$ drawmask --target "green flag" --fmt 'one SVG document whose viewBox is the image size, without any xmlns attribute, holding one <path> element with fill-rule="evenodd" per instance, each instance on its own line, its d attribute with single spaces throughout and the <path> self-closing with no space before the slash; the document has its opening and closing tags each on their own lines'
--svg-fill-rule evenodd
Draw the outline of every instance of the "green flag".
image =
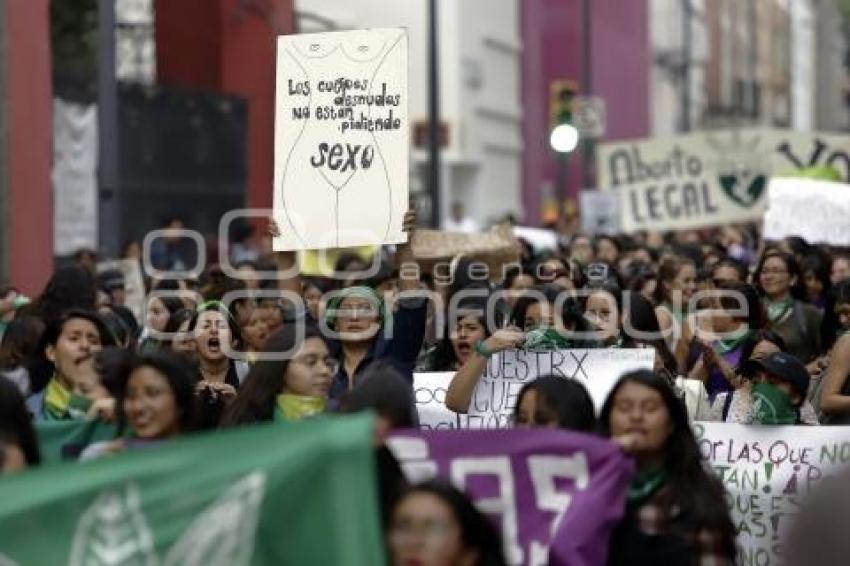
<svg viewBox="0 0 850 566">
<path fill-rule="evenodd" d="M 61 464 L 0 479 L 0 564 L 89 566 L 118 564 L 154 566 L 276 564 L 280 565 L 337 564 L 372 566 L 384 563 L 378 515 L 371 420 L 365 416 L 316 419 L 287 427 L 272 424 L 190 437 L 81 464 Z"/>
<path fill-rule="evenodd" d="M 41 421 L 35 423 L 35 430 L 37 435 L 43 463 L 49 464 L 65 460 L 76 460 L 82 450 L 91 444 L 116 438 L 117 430 L 114 424 L 95 419 L 91 420 Z"/>
</svg>

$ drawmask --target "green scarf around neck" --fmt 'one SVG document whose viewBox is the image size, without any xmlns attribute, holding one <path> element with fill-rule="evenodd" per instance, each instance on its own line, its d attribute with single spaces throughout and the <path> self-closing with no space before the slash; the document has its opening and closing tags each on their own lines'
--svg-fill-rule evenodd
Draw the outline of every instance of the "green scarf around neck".
<svg viewBox="0 0 850 566">
<path fill-rule="evenodd" d="M 766 300 L 765 303 L 769 320 L 771 324 L 778 324 L 784 319 L 794 306 L 794 299 L 790 295 L 785 298 L 777 301 Z"/>
<path fill-rule="evenodd" d="M 327 399 L 320 397 L 305 396 L 286 393 L 282 393 L 277 396 L 274 420 L 280 422 L 297 422 L 310 417 L 323 413 L 326 409 Z"/>
<path fill-rule="evenodd" d="M 753 331 L 746 327 L 743 327 L 727 338 L 721 339 L 715 343 L 715 350 L 718 354 L 723 355 L 735 350 L 754 335 Z"/>
<path fill-rule="evenodd" d="M 636 506 L 640 506 L 648 500 L 667 482 L 668 475 L 664 467 L 639 473 L 634 477 L 627 491 L 627 499 L 629 503 Z"/>
</svg>

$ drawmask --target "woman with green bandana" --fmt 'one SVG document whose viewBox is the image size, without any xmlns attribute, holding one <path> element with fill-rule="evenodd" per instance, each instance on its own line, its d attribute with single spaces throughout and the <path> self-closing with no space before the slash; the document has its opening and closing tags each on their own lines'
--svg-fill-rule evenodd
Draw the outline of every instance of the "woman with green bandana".
<svg viewBox="0 0 850 566">
<path fill-rule="evenodd" d="M 664 259 L 659 266 L 656 293 L 656 315 L 669 348 L 676 358 L 680 370 L 684 370 L 686 366 L 688 348 L 692 335 L 689 325 L 685 324 L 690 301 L 696 291 L 696 267 L 693 261 L 688 258 L 676 256 Z"/>
<path fill-rule="evenodd" d="M 330 330 L 333 337 L 328 343 L 331 356 L 337 360 L 338 368 L 334 374 L 329 395 L 332 404 L 336 404 L 345 392 L 351 390 L 359 374 L 373 361 L 386 360 L 412 384 L 415 365 L 425 337 L 428 306 L 425 296 L 410 296 L 410 293 L 421 291 L 418 278 L 410 276 L 411 272 L 420 273 L 410 242 L 415 238 L 416 214 L 411 210 L 406 213 L 403 222 L 403 230 L 409 234 L 407 242 L 397 247 L 395 260 L 400 273 L 398 290 L 400 297 L 392 309 L 387 308 L 382 297 L 370 287 L 360 286 L 344 288 L 328 299 L 325 311 L 323 331 Z M 277 252 L 276 257 L 279 271 L 291 275 L 279 281 L 279 288 L 296 295 L 301 295 L 301 279 L 298 274 L 294 252 Z M 278 227 L 272 224 L 269 229 L 272 236 L 279 233 Z"/>
<path fill-rule="evenodd" d="M 684 406 L 666 379 L 647 369 L 625 374 L 610 393 L 600 413 L 601 433 L 615 441 L 635 460 L 636 472 L 628 491 L 625 516 L 611 537 L 608 565 L 708 564 L 733 566 L 736 557 L 735 530 L 727 508 L 725 491 L 720 483 L 705 467 Z"/>
<path fill-rule="evenodd" d="M 325 412 L 333 374 L 337 371 L 337 362 L 330 355 L 326 344 L 318 329 L 311 325 L 304 326 L 302 338 L 298 336 L 298 329 L 293 325 L 287 325 L 269 337 L 260 359 L 255 363 L 234 400 L 222 416 L 221 426 L 226 427 L 269 421 L 296 422 Z"/>
<path fill-rule="evenodd" d="M 751 419 L 749 424 L 777 425 L 818 424 L 804 422 L 801 416 L 803 406 L 809 391 L 810 379 L 809 373 L 800 361 L 788 353 L 778 352 L 757 360 L 751 360 L 745 363 L 742 372 L 753 377 Z"/>
<path fill-rule="evenodd" d="M 701 320 L 698 326 L 700 330 L 690 343 L 688 366 L 690 378 L 699 380 L 704 383 L 711 403 L 721 393 L 731 392 L 741 385 L 737 378 L 736 369 L 746 358 L 741 358 L 745 347 L 755 334 L 766 326 L 766 317 L 758 293 L 755 288 L 748 284 L 733 282 L 719 282 L 708 301 L 709 309 L 697 313 Z"/>
<path fill-rule="evenodd" d="M 792 354 L 805 364 L 810 364 L 809 369 L 813 372 L 819 371 L 821 365 L 816 358 L 822 354 L 822 345 L 820 329 L 822 316 L 817 308 L 803 302 L 804 290 L 799 266 L 793 255 L 777 251 L 770 251 L 763 256 L 754 274 L 754 281 L 764 301 L 769 321 L 769 327 L 780 335 L 786 343 L 788 353 Z"/>
<path fill-rule="evenodd" d="M 95 313 L 81 310 L 69 310 L 57 321 L 47 327 L 41 341 L 41 351 L 53 369 L 52 376 L 43 389 L 31 396 L 26 403 L 37 420 L 69 420 L 85 418 L 90 403 L 88 399 L 73 393 L 76 378 L 89 371 L 91 354 L 100 351 L 104 344 L 112 343 L 106 328 Z"/>
</svg>

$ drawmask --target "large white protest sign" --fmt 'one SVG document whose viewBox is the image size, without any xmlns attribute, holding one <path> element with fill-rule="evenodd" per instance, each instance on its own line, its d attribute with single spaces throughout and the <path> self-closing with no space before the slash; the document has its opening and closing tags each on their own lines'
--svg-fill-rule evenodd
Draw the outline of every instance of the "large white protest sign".
<svg viewBox="0 0 850 566">
<path fill-rule="evenodd" d="M 850 137 L 768 129 L 748 129 L 742 130 L 702 132 L 679 136 L 602 144 L 598 148 L 598 183 L 601 188 L 619 189 L 623 232 L 687 229 L 760 219 L 766 210 L 768 178 L 802 168 L 818 166 L 832 167 L 846 181 L 850 176 Z"/>
<path fill-rule="evenodd" d="M 275 143 L 274 216 L 282 234 L 273 241 L 275 250 L 320 249 L 405 242 L 407 237 L 402 230 L 403 215 L 408 208 L 409 148 L 407 85 L 407 32 L 402 29 L 375 29 L 278 37 Z"/>
<path fill-rule="evenodd" d="M 554 375 L 578 380 L 586 387 L 598 412 L 615 382 L 626 372 L 639 369 L 652 369 L 655 354 L 653 349 L 577 349 L 536 352 L 525 350 L 509 350 L 491 356 L 473 395 L 468 412 L 468 428 L 503 428 L 509 426 L 519 391 L 527 383 L 543 375 Z"/>
<path fill-rule="evenodd" d="M 842 246 L 850 246 L 850 185 L 842 183 L 796 178 L 773 178 L 769 185 L 768 208 L 764 217 L 764 235 L 766 239 L 778 240 L 790 236 L 799 236 L 811 243 L 821 243 Z"/>
<path fill-rule="evenodd" d="M 720 423 L 700 423 L 693 424 L 702 455 L 707 459 L 729 494 L 728 501 L 735 526 L 739 532 L 738 539 L 741 553 L 739 564 L 766 566 L 781 564 L 782 546 L 795 513 L 810 491 L 823 479 L 847 468 L 850 463 L 850 431 L 849 427 L 769 426 L 749 426 Z"/>
</svg>

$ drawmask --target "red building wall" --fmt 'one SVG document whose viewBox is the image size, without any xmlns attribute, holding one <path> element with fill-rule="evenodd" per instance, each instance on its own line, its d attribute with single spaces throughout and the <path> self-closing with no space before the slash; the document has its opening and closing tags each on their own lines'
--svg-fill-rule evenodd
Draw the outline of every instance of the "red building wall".
<svg viewBox="0 0 850 566">
<path fill-rule="evenodd" d="M 274 158 L 274 111 L 276 36 L 293 32 L 293 0 L 155 0 L 155 31 L 158 81 L 164 85 L 203 88 L 244 97 L 248 101 L 247 178 L 246 207 L 271 208 Z"/>
<path fill-rule="evenodd" d="M 5 279 L 31 296 L 40 292 L 53 270 L 53 219 L 51 173 L 52 161 L 52 104 L 51 61 L 49 27 L 49 0 L 4 1 L 7 34 L 5 50 L 6 60 L 6 145 L 8 170 L 0 173 L 7 176 L 6 228 L 8 239 L 8 273 L 3 274 Z"/>
</svg>

